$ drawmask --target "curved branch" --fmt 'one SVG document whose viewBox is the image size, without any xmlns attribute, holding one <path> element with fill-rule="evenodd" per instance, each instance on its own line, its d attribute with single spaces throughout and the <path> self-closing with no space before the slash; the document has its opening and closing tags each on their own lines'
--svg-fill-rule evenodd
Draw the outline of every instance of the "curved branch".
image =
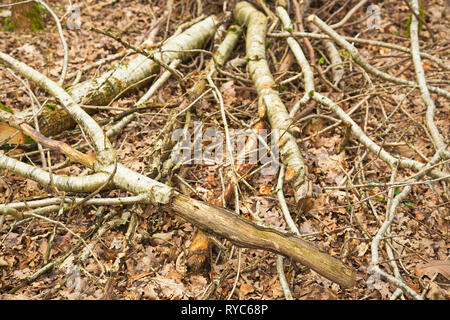
<svg viewBox="0 0 450 320">
<path fill-rule="evenodd" d="M 325 33 L 335 40 L 338 44 L 347 50 L 355 62 L 359 64 L 364 70 L 384 80 L 392 82 L 397 84 L 410 86 L 415 87 L 419 85 L 415 82 L 398 78 L 390 75 L 377 69 L 371 65 L 361 56 L 356 48 L 331 28 L 323 21 L 318 17 L 314 15 L 310 15 L 306 20 L 313 23 L 321 29 Z M 440 88 L 432 86 L 428 86 L 429 90 L 439 95 L 450 99 L 450 92 Z"/>
<path fill-rule="evenodd" d="M 82 193 L 87 192 L 92 192 L 104 184 L 108 179 L 108 175 L 104 173 L 98 173 L 87 176 L 71 177 L 52 174 L 50 178 L 50 173 L 42 169 L 38 168 L 32 166 L 8 157 L 0 153 L 0 168 L 6 169 L 30 179 L 34 180 L 45 186 L 50 186 L 52 178 L 54 184 L 59 190 L 69 192 L 78 192 Z"/>
<path fill-rule="evenodd" d="M 27 79 L 36 83 L 43 88 L 60 101 L 70 115 L 80 126 L 84 130 L 89 134 L 93 142 L 97 152 L 101 152 L 111 148 L 111 144 L 101 128 L 73 99 L 69 94 L 56 83 L 41 73 L 21 62 L 2 52 L 0 52 L 0 62 L 13 69 Z"/>
<path fill-rule="evenodd" d="M 258 103 L 258 112 L 261 117 L 267 116 L 273 131 L 281 136 L 279 149 L 282 161 L 287 165 L 287 172 L 291 172 L 287 178 L 293 188 L 296 201 L 299 202 L 307 197 L 309 192 L 308 170 L 294 136 L 290 133 L 289 129 L 292 124 L 292 119 L 289 115 L 284 104 L 280 98 L 278 92 L 274 89 L 276 86 L 268 65 L 266 58 L 265 43 L 265 39 L 267 27 L 267 17 L 259 11 L 254 8 L 250 3 L 244 1 L 237 4 L 235 9 L 234 14 L 239 24 L 247 26 L 247 33 L 246 48 L 249 72 L 255 85 L 259 100 Z"/>
<path fill-rule="evenodd" d="M 417 0 L 411 0 L 411 6 L 415 13 L 412 17 L 410 28 L 411 48 L 412 58 L 415 70 L 417 80 L 421 93 L 422 99 L 427 107 L 426 118 L 426 123 L 431 135 L 433 143 L 438 150 L 442 149 L 445 150 L 441 153 L 446 159 L 450 158 L 450 152 L 446 150 L 446 146 L 434 122 L 435 104 L 430 95 L 425 76 L 425 74 L 420 57 L 420 52 L 418 32 L 418 21 L 416 17 L 419 13 L 419 5 Z"/>
</svg>

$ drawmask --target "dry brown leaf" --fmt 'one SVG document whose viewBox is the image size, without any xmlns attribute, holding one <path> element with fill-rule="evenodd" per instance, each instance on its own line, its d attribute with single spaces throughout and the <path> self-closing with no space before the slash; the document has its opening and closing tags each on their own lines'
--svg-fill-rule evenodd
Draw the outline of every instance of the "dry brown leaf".
<svg viewBox="0 0 450 320">
<path fill-rule="evenodd" d="M 151 240 L 153 244 L 158 245 L 165 244 L 169 242 L 173 237 L 174 231 L 172 231 L 168 232 L 154 233 Z"/>
<path fill-rule="evenodd" d="M 417 220 L 422 221 L 425 219 L 425 215 L 421 212 L 417 210 L 415 210 L 415 213 L 414 211 Z"/>
<path fill-rule="evenodd" d="M 277 282 L 273 283 L 271 287 L 272 297 L 276 299 L 277 298 L 279 298 L 284 297 L 284 293 L 280 282 L 279 281 L 275 281 Z"/>
<path fill-rule="evenodd" d="M 231 80 L 226 82 L 221 85 L 220 90 L 223 96 L 223 100 L 225 105 L 229 106 L 234 104 L 237 100 L 236 95 L 234 82 L 235 81 Z"/>
<path fill-rule="evenodd" d="M 322 152 L 318 153 L 317 156 L 318 161 L 317 162 L 318 166 L 326 175 L 325 182 L 332 184 L 340 184 L 345 176 L 344 171 L 340 168 L 345 168 L 346 166 L 345 157 L 344 153 L 330 155 L 326 149 L 321 148 Z"/>
<path fill-rule="evenodd" d="M 301 233 L 304 234 L 309 234 L 313 233 L 317 231 L 315 227 L 314 229 L 314 226 L 311 221 L 308 220 L 300 224 L 299 228 Z"/>
<path fill-rule="evenodd" d="M 285 180 L 285 181 L 289 181 L 293 179 L 295 174 L 295 172 L 293 168 L 288 168 L 286 169 L 285 178 L 284 176 Z"/>
<path fill-rule="evenodd" d="M 244 283 L 240 286 L 239 295 L 239 299 L 244 299 L 247 294 L 250 293 L 254 292 L 254 287 L 246 283 Z"/>
<path fill-rule="evenodd" d="M 13 128 L 2 122 L 0 122 L 0 141 L 2 141 L 6 140 L 5 142 L 9 144 L 24 144 L 25 142 L 25 137 L 21 132 L 14 128 Z"/>
<path fill-rule="evenodd" d="M 440 260 L 435 260 L 425 264 L 421 264 L 417 265 L 415 270 L 417 275 L 421 276 L 425 275 L 429 277 L 430 278 L 432 278 L 435 273 L 439 273 L 447 279 L 450 280 L 450 261 Z"/>
<path fill-rule="evenodd" d="M 368 243 L 364 242 L 363 242 L 359 244 L 356 248 L 358 252 L 358 257 L 360 257 L 364 256 L 364 255 L 367 251 L 369 247 Z"/>
<path fill-rule="evenodd" d="M 267 195 L 271 193 L 271 191 L 272 187 L 269 185 L 264 185 L 264 184 L 260 186 L 259 190 L 261 194 Z"/>
<path fill-rule="evenodd" d="M 0 257 L 0 267 L 8 267 L 9 265 L 7 261 L 2 257 Z"/>
<path fill-rule="evenodd" d="M 178 299 L 182 298 L 185 291 L 185 287 L 182 283 L 178 283 L 171 279 L 169 279 L 162 277 L 156 276 L 154 280 L 160 287 L 161 288 L 161 292 L 164 296 L 164 298 Z"/>
<path fill-rule="evenodd" d="M 27 191 L 29 191 L 31 193 L 35 191 L 39 191 L 40 189 L 40 185 L 36 181 L 29 179 L 26 180 L 26 185 Z"/>
<path fill-rule="evenodd" d="M 3 241 L 3 245 L 7 248 L 12 248 L 16 246 L 20 243 L 22 238 L 18 233 L 10 232 Z"/>
</svg>

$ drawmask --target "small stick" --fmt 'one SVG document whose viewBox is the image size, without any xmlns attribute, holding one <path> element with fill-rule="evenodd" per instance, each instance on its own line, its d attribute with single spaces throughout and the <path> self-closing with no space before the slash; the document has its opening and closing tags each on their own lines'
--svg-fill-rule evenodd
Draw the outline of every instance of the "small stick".
<svg viewBox="0 0 450 320">
<path fill-rule="evenodd" d="M 439 131 L 434 122 L 435 104 L 430 95 L 425 76 L 425 74 L 419 52 L 420 52 L 418 32 L 418 20 L 416 19 L 417 15 L 416 11 L 419 10 L 418 0 L 411 0 L 411 5 L 410 7 L 414 15 L 412 19 L 410 27 L 411 47 L 412 58 L 414 65 L 416 77 L 423 101 L 427 107 L 426 116 L 426 123 L 436 149 L 444 149 L 444 151 L 440 154 L 446 158 L 450 158 L 450 152 L 446 150 L 444 141 L 439 132 Z"/>
<path fill-rule="evenodd" d="M 95 28 L 91 29 L 96 32 L 107 36 L 112 38 L 120 43 L 126 47 L 131 49 L 134 51 L 151 59 L 161 67 L 169 71 L 179 82 L 181 88 L 185 92 L 186 90 L 182 74 L 165 63 L 158 58 L 150 51 L 145 51 L 144 49 L 138 48 L 134 46 L 126 41 L 107 31 L 105 31 Z"/>
<path fill-rule="evenodd" d="M 317 26 L 325 33 L 335 40 L 338 44 L 347 50 L 352 58 L 357 63 L 366 71 L 371 74 L 384 80 L 392 82 L 397 84 L 410 86 L 416 87 L 419 85 L 417 83 L 412 81 L 406 80 L 400 78 L 394 77 L 388 74 L 377 69 L 371 65 L 361 56 L 356 48 L 341 36 L 337 33 L 318 17 L 314 15 L 310 15 L 306 20 L 313 23 Z M 450 93 L 446 90 L 436 87 L 432 86 L 428 86 L 429 90 L 439 95 L 450 99 Z"/>
</svg>

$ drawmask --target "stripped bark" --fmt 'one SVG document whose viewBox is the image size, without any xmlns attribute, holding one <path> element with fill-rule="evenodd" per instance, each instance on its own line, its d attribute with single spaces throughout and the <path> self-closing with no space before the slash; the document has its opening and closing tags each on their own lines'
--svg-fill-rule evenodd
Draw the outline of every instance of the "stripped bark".
<svg viewBox="0 0 450 320">
<path fill-rule="evenodd" d="M 122 63 L 111 70 L 94 79 L 83 82 L 68 89 L 69 93 L 76 102 L 88 105 L 106 105 L 120 93 L 125 93 L 127 89 L 146 84 L 150 76 L 159 72 L 159 65 L 145 56 L 138 55 L 127 63 Z M 211 16 L 194 25 L 176 37 L 170 39 L 161 47 L 160 51 L 155 51 L 154 54 L 159 56 L 160 60 L 169 63 L 173 60 L 178 59 L 184 61 L 194 54 L 185 50 L 188 50 L 201 48 L 206 41 L 212 37 L 216 29 L 217 19 L 215 16 Z M 74 120 L 61 108 L 57 106 L 51 106 L 55 108 L 45 107 L 39 118 L 39 124 L 40 132 L 46 136 L 51 136 L 72 128 L 75 124 Z M 26 118 L 32 113 L 27 110 L 17 115 L 20 118 Z"/>
<path fill-rule="evenodd" d="M 432 138 L 432 141 L 436 148 L 436 150 L 445 150 L 440 154 L 446 159 L 450 158 L 450 153 L 447 149 L 443 139 L 437 127 L 434 122 L 435 104 L 430 95 L 425 76 L 425 74 L 419 52 L 420 52 L 418 32 L 418 20 L 415 16 L 419 16 L 419 4 L 417 0 L 411 0 L 411 7 L 414 12 L 411 23 L 410 28 L 411 48 L 412 58 L 416 74 L 416 78 L 421 92 L 422 99 L 427 107 L 426 118 L 426 123 Z"/>
<path fill-rule="evenodd" d="M 101 136 L 106 138 L 102 141 L 96 141 L 96 160 L 91 168 L 97 173 L 83 177 L 68 177 L 53 175 L 43 170 L 10 158 L 0 153 L 0 167 L 10 170 L 48 186 L 53 182 L 60 185 L 63 190 L 74 192 L 85 192 L 96 183 L 96 188 L 89 191 L 95 191 L 109 182 L 116 187 L 138 195 L 142 196 L 140 203 L 149 203 L 165 205 L 179 216 L 191 222 L 210 233 L 225 237 L 236 245 L 267 250 L 287 256 L 309 267 L 325 277 L 347 288 L 355 285 L 355 273 L 353 269 L 346 266 L 340 261 L 330 256 L 297 236 L 261 227 L 236 215 L 230 211 L 223 209 L 180 195 L 168 186 L 137 173 L 118 163 L 106 137 L 99 125 L 86 113 L 82 114 L 82 109 L 67 93 L 54 82 L 43 75 L 20 62 L 2 53 L 0 53 L 0 62 L 12 68 L 23 76 L 39 84 L 57 98 L 71 116 L 85 129 L 85 133 L 91 138 Z M 8 207 L 1 210 L 8 212 Z"/>
<path fill-rule="evenodd" d="M 308 170 L 295 139 L 289 129 L 292 124 L 292 120 L 288 113 L 284 104 L 280 98 L 273 78 L 266 59 L 265 44 L 265 39 L 267 28 L 267 17 L 259 11 L 254 8 L 250 3 L 243 1 L 236 5 L 234 13 L 235 17 L 239 24 L 247 27 L 247 33 L 246 48 L 249 72 L 256 88 L 258 95 L 258 112 L 260 117 L 267 117 L 273 132 L 277 132 L 281 138 L 279 145 L 281 160 L 286 165 L 289 178 L 289 183 L 294 190 L 295 199 L 299 204 L 308 197 L 309 189 Z"/>
</svg>

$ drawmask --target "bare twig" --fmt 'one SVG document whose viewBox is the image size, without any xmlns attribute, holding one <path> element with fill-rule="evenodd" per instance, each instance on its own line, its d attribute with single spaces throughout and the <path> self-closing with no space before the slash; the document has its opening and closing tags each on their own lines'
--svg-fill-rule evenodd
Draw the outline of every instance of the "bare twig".
<svg viewBox="0 0 450 320">
<path fill-rule="evenodd" d="M 310 15 L 307 19 L 308 21 L 313 23 L 321 29 L 325 33 L 335 40 L 338 44 L 347 50 L 356 63 L 358 63 L 363 69 L 369 73 L 388 81 L 398 84 L 410 86 L 417 87 L 417 83 L 412 81 L 406 80 L 392 76 L 388 74 L 377 69 L 371 65 L 361 56 L 356 48 L 331 28 L 319 18 L 314 15 Z M 430 91 L 447 98 L 450 99 L 450 92 L 440 88 L 432 86 L 428 86 Z"/>
<path fill-rule="evenodd" d="M 423 101 L 427 107 L 426 118 L 426 123 L 432 138 L 433 143 L 437 150 L 445 150 L 440 154 L 450 159 L 450 152 L 446 150 L 444 141 L 439 132 L 439 131 L 434 122 L 435 104 L 430 95 L 425 76 L 425 74 L 420 57 L 420 51 L 418 35 L 418 21 L 417 19 L 419 8 L 418 0 L 411 0 L 411 8 L 414 14 L 410 27 L 411 47 L 412 58 L 414 65 L 416 77 Z"/>
</svg>

